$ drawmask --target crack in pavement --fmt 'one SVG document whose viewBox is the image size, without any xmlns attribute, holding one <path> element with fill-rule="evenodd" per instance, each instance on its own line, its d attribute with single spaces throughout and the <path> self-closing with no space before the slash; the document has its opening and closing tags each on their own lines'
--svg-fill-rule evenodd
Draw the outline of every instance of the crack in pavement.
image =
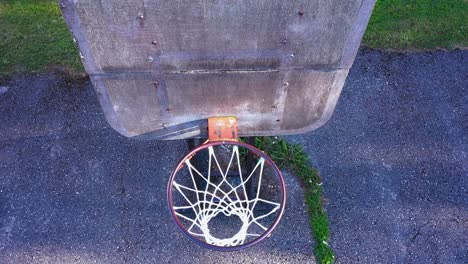
<svg viewBox="0 0 468 264">
<path fill-rule="evenodd" d="M 411 241 L 411 243 L 414 243 L 415 239 L 419 236 L 422 235 L 421 230 L 424 227 L 431 223 L 431 220 L 429 221 L 424 224 L 419 226 L 417 229 L 416 233 L 412 236 Z"/>
</svg>

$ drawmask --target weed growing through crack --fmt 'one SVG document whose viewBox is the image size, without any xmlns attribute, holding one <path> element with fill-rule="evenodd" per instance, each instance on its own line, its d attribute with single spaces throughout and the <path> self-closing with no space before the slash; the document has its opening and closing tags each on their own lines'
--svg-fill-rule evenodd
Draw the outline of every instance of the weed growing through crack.
<svg viewBox="0 0 468 264">
<path fill-rule="evenodd" d="M 283 139 L 279 139 L 275 137 L 257 137 L 255 140 L 255 146 L 269 155 L 280 168 L 291 170 L 301 181 L 304 188 L 306 202 L 308 209 L 312 231 L 316 245 L 314 249 L 314 253 L 317 263 L 326 264 L 334 263 L 334 253 L 328 243 L 330 238 L 329 223 L 327 215 L 323 207 L 323 188 L 321 182 L 321 178 L 316 170 L 312 167 L 308 156 L 300 145 L 289 143 Z"/>
</svg>

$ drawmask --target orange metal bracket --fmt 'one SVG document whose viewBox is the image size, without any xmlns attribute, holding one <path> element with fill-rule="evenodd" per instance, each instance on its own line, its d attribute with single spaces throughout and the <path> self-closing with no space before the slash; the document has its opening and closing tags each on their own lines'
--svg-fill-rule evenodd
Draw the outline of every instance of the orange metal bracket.
<svg viewBox="0 0 468 264">
<path fill-rule="evenodd" d="M 209 141 L 238 141 L 238 121 L 236 117 L 232 116 L 226 117 L 212 117 L 208 118 L 208 127 Z"/>
</svg>

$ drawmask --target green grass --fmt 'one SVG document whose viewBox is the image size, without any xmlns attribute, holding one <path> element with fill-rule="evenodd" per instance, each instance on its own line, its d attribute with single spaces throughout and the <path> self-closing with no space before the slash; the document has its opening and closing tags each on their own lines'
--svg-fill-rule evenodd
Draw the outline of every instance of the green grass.
<svg viewBox="0 0 468 264">
<path fill-rule="evenodd" d="M 44 70 L 51 66 L 66 68 L 82 72 L 83 68 L 76 49 L 62 17 L 56 0 L 0 0 L 0 74 L 7 74 L 17 70 L 25 72 L 32 72 Z M 468 0 L 378 0 L 363 41 L 368 46 L 375 48 L 404 50 L 409 49 L 456 48 L 468 46 L 467 27 Z"/>
<path fill-rule="evenodd" d="M 371 47 L 376 48 L 403 50 L 409 49 L 410 50 L 422 49 L 466 47 L 468 44 L 467 29 L 468 25 L 468 0 L 378 0 L 377 2 L 364 37 L 363 43 Z"/>
<path fill-rule="evenodd" d="M 0 0 L 0 74 L 10 73 L 14 71 L 33 72 L 43 70 L 51 66 L 56 67 L 64 67 L 74 70 L 83 71 L 76 47 L 65 24 L 60 12 L 57 1 L 45 0 Z"/>
<path fill-rule="evenodd" d="M 310 164 L 308 156 L 300 145 L 288 143 L 284 140 L 270 137 L 257 137 L 255 140 L 256 147 L 263 150 L 282 168 L 290 169 L 301 181 L 305 191 L 305 197 L 308 208 L 308 212 L 310 217 L 310 223 L 316 245 L 314 249 L 314 253 L 317 263 L 326 264 L 334 263 L 334 255 L 333 251 L 328 244 L 330 235 L 328 218 L 323 208 L 323 189 L 321 185 L 321 178 L 316 170 Z"/>
</svg>

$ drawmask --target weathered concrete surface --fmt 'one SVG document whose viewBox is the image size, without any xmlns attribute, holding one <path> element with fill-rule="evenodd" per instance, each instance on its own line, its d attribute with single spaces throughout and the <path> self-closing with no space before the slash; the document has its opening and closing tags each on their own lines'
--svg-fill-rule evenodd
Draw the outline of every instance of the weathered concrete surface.
<svg viewBox="0 0 468 264">
<path fill-rule="evenodd" d="M 336 251 L 338 263 L 468 263 L 468 55 L 468 51 L 414 53 L 406 54 L 362 51 L 352 69 L 332 119 L 326 126 L 316 132 L 289 138 L 304 145 L 324 178 L 324 186 L 330 202 L 327 207 L 331 222 L 332 240 L 331 245 Z"/>
<path fill-rule="evenodd" d="M 51 74 L 22 78 L 0 83 L 0 264 L 34 263 L 277 263 L 313 263 L 313 245 L 306 209 L 298 182 L 291 175 L 286 175 L 287 187 L 290 192 L 286 211 L 283 220 L 267 241 L 245 251 L 228 253 L 213 252 L 199 247 L 187 239 L 176 227 L 167 208 L 166 185 L 171 171 L 186 150 L 185 142 L 138 141 L 122 137 L 107 125 L 89 80 L 70 80 L 62 76 Z"/>
<path fill-rule="evenodd" d="M 236 115 L 239 119 L 239 131 L 241 136 L 273 135 L 295 134 L 313 130 L 321 126 L 330 118 L 354 58 L 376 0 L 357 0 L 237 1 L 217 1 L 117 0 L 100 1 L 90 0 L 59 0 L 63 15 L 80 49 L 85 67 L 93 82 L 108 122 L 116 131 L 128 137 L 159 139 L 175 139 L 207 136 L 207 117 Z"/>
</svg>

